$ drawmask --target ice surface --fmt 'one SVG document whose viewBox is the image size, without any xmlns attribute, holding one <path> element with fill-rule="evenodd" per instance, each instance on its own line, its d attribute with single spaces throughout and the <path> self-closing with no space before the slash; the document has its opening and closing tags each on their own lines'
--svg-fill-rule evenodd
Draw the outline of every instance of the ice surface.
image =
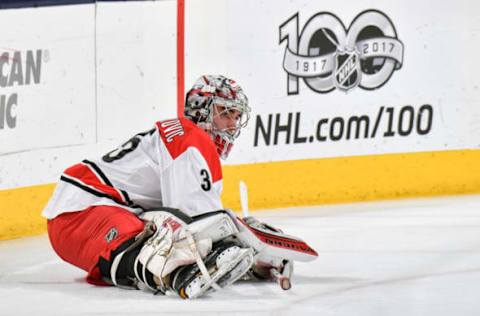
<svg viewBox="0 0 480 316">
<path fill-rule="evenodd" d="M 328 315 L 347 315 L 351 316 L 392 315 L 480 315 L 480 196 L 455 197 L 296 208 L 256 212 L 255 217 L 282 228 L 289 234 L 300 236 L 319 252 L 319 258 L 313 262 L 296 264 L 291 290 L 283 291 L 275 283 L 238 283 L 227 289 L 197 300 L 184 301 L 176 297 L 155 296 L 148 292 L 124 290 L 112 287 L 95 287 L 84 282 L 84 272 L 61 261 L 50 248 L 47 236 L 43 236 L 0 242 L 0 315 L 159 315 L 163 314 L 192 315 Z"/>
</svg>

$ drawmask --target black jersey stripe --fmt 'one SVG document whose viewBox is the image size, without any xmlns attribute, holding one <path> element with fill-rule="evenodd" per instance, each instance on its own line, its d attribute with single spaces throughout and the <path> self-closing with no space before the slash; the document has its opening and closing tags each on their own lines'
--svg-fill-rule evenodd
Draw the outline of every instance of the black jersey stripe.
<svg viewBox="0 0 480 316">
<path fill-rule="evenodd" d="M 127 192 L 123 190 L 119 190 L 121 189 L 117 190 L 120 192 L 125 201 L 126 201 L 127 205 L 132 205 L 134 204 L 131 200 Z"/>
<path fill-rule="evenodd" d="M 83 160 L 82 162 L 92 168 L 100 177 L 106 185 L 113 187 L 113 186 L 109 179 L 108 178 L 103 172 L 94 162 L 87 160 Z"/>
<path fill-rule="evenodd" d="M 60 180 L 64 181 L 80 188 L 85 191 L 94 195 L 98 197 L 104 197 L 109 199 L 117 203 L 119 203 L 128 206 L 132 208 L 139 208 L 143 210 L 145 209 L 143 207 L 132 202 L 128 195 L 128 193 L 122 190 L 119 190 L 122 194 L 125 199 L 126 202 L 122 201 L 119 201 L 112 196 L 105 193 L 101 191 L 96 190 L 77 181 L 71 178 L 61 175 Z"/>
<path fill-rule="evenodd" d="M 147 131 L 143 132 L 137 134 L 137 136 L 141 136 L 152 135 L 156 132 L 157 128 L 155 127 Z"/>
<path fill-rule="evenodd" d="M 131 201 L 127 192 L 123 190 L 121 190 L 115 187 L 108 178 L 103 172 L 94 162 L 87 160 L 83 160 L 82 162 L 92 168 L 95 172 L 102 180 L 105 184 L 117 190 L 123 199 L 125 204 L 129 205 L 133 205 L 133 202 Z"/>
<path fill-rule="evenodd" d="M 103 192 L 99 191 L 98 191 L 75 180 L 62 175 L 59 180 L 61 180 L 76 186 L 96 196 L 101 197 L 105 197 L 110 199 L 118 203 L 121 202 L 119 203 L 125 204 L 121 201 L 118 201 L 113 197 Z"/>
</svg>

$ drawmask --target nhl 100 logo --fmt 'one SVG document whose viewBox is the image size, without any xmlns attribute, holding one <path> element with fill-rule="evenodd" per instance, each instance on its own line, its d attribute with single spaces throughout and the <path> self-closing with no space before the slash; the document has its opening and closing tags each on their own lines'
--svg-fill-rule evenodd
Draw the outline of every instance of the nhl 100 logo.
<svg viewBox="0 0 480 316">
<path fill-rule="evenodd" d="M 341 20 L 333 14 L 328 12 L 320 12 L 311 17 L 306 23 L 300 33 L 298 12 L 286 21 L 279 27 L 280 43 L 287 42 L 283 62 L 283 68 L 288 73 L 287 90 L 289 95 L 299 94 L 299 79 L 302 78 L 308 87 L 317 93 L 328 93 L 336 88 L 343 91 L 347 91 L 358 86 L 366 90 L 373 90 L 381 87 L 387 82 L 395 71 L 401 68 L 403 61 L 403 43 L 398 39 L 396 30 L 391 20 L 383 13 L 377 10 L 366 10 L 357 15 L 347 29 Z"/>
</svg>

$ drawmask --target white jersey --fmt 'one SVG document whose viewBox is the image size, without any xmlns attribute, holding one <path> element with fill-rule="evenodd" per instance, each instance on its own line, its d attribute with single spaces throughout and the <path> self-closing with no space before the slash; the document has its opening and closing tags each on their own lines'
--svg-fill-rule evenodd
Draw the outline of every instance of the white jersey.
<svg viewBox="0 0 480 316">
<path fill-rule="evenodd" d="M 117 149 L 96 160 L 86 160 L 65 170 L 51 198 L 42 214 L 50 220 L 62 213 L 80 211 L 94 205 L 117 205 L 137 214 L 145 210 L 163 206 L 177 208 L 191 216 L 221 209 L 222 172 L 218 153 L 215 145 L 208 134 L 186 118 L 182 118 L 157 122 L 154 129 L 147 132 L 138 134 Z"/>
</svg>

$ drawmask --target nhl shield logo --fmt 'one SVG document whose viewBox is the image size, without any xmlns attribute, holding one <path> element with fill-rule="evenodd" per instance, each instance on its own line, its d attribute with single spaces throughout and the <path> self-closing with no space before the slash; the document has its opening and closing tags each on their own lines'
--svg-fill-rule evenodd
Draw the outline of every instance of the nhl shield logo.
<svg viewBox="0 0 480 316">
<path fill-rule="evenodd" d="M 360 65 L 359 58 L 359 54 L 355 51 L 338 51 L 335 54 L 335 62 L 334 83 L 337 88 L 341 90 L 346 91 L 351 89 L 355 87 L 359 84 L 361 77 Z"/>
<path fill-rule="evenodd" d="M 112 227 L 105 236 L 105 240 L 109 243 L 113 240 L 118 236 L 118 230 L 114 227 Z"/>
</svg>

